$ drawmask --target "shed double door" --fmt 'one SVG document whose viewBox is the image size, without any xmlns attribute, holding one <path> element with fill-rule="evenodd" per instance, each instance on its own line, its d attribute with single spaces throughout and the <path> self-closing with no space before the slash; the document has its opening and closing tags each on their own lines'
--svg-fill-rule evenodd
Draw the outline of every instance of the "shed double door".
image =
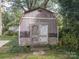
<svg viewBox="0 0 79 59">
<path fill-rule="evenodd" d="M 32 25 L 31 31 L 32 29 L 31 34 L 32 43 L 35 44 L 47 44 L 48 42 L 48 25 L 47 25 L 41 24 L 43 25 Z"/>
</svg>

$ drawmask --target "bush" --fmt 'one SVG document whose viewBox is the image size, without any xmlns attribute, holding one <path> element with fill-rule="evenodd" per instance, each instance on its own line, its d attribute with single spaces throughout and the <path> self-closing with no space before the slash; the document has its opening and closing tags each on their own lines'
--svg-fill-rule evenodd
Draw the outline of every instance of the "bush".
<svg viewBox="0 0 79 59">
<path fill-rule="evenodd" d="M 11 53 L 25 53 L 30 51 L 30 49 L 26 47 L 22 46 L 12 46 L 10 50 Z"/>
<path fill-rule="evenodd" d="M 0 40 L 13 40 L 17 39 L 17 36 L 15 34 L 14 36 L 2 35 L 1 37 L 0 35 Z"/>
<path fill-rule="evenodd" d="M 18 33 L 18 32 L 7 31 L 2 34 L 5 35 L 11 36 L 16 35 L 17 37 Z"/>
<path fill-rule="evenodd" d="M 62 41 L 63 44 L 62 44 L 65 49 L 72 51 L 77 50 L 78 46 L 78 38 L 74 35 L 76 34 L 66 33 L 68 34 L 64 34 L 62 38 L 61 37 Z"/>
<path fill-rule="evenodd" d="M 47 46 L 51 51 L 53 48 L 53 46 L 48 44 Z"/>
<path fill-rule="evenodd" d="M 30 51 L 30 47 L 24 46 L 19 46 L 18 41 L 19 40 L 13 40 L 8 44 L 10 45 L 9 50 L 9 52 L 14 53 L 22 53 L 29 52 Z"/>
</svg>

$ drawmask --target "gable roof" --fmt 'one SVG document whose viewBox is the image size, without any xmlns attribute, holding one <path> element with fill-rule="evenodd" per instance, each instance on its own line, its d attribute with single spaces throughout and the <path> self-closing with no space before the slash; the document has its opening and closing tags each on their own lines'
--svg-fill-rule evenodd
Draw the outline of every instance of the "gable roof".
<svg viewBox="0 0 79 59">
<path fill-rule="evenodd" d="M 47 10 L 48 9 L 37 7 L 39 8 L 32 9 L 28 11 L 25 11 L 24 14 L 37 10 L 40 10 L 38 9 L 43 10 L 44 10 L 50 13 L 54 13 L 54 12 Z"/>
<path fill-rule="evenodd" d="M 39 8 L 32 9 L 28 11 L 25 11 L 21 17 L 20 19 L 20 23 L 18 24 L 21 24 L 22 18 L 25 14 L 32 12 L 36 10 L 44 10 L 52 14 L 56 14 L 55 13 L 48 10 L 47 9 L 38 7 Z"/>
</svg>

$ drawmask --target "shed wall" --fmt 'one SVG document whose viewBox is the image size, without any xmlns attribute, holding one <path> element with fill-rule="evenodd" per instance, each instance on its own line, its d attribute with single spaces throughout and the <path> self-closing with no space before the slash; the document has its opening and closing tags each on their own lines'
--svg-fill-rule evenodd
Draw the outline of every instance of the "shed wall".
<svg viewBox="0 0 79 59">
<path fill-rule="evenodd" d="M 23 31 L 28 32 L 27 35 L 30 31 L 30 25 L 34 24 L 38 24 L 39 23 L 40 25 L 40 22 L 47 22 L 48 24 L 48 33 L 53 33 L 57 34 L 57 29 L 56 20 L 54 16 L 54 14 L 48 12 L 44 10 L 43 10 L 40 12 L 37 10 L 30 12 L 26 14 L 22 17 L 21 22 L 19 26 L 20 32 L 19 30 L 20 34 L 19 36 L 21 36 L 21 32 L 25 32 Z M 31 44 L 31 39 L 29 35 L 29 37 L 25 36 L 24 37 L 20 37 L 19 40 L 19 44 L 25 46 L 23 45 L 27 45 L 25 44 L 29 45 Z M 57 43 L 57 41 L 56 37 L 49 37 L 49 44 L 51 41 L 51 45 L 52 43 L 55 44 Z M 39 18 L 53 18 L 51 19 L 37 19 Z M 24 17 L 26 18 L 23 18 Z"/>
<path fill-rule="evenodd" d="M 23 16 L 24 17 L 28 17 L 24 19 L 26 20 L 25 21 L 21 21 L 22 24 L 27 23 L 25 24 L 27 25 L 31 24 L 29 25 L 33 24 L 36 24 L 38 21 L 39 20 L 42 22 L 48 22 L 50 28 L 49 29 L 49 33 L 57 33 L 57 30 L 56 19 L 53 13 L 51 13 L 47 11 L 43 10 L 41 12 L 38 10 L 34 10 L 36 11 L 30 12 L 28 13 Z M 39 18 L 53 18 L 51 19 L 37 19 Z M 22 20 L 24 20 L 23 18 Z M 29 19 L 29 17 L 30 17 L 30 18 Z M 22 23 L 22 22 L 23 22 L 24 23 Z M 29 23 L 30 24 L 28 24 L 28 23 Z M 22 25 L 22 26 L 23 26 L 24 25 Z M 23 29 L 23 28 L 22 27 L 22 29 Z"/>
</svg>

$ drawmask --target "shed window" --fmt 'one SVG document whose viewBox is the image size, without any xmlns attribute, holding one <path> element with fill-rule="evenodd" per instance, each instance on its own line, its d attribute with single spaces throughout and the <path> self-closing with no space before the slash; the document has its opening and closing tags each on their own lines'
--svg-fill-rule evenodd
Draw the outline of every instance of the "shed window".
<svg viewBox="0 0 79 59">
<path fill-rule="evenodd" d="M 22 31 L 24 32 L 20 32 L 20 37 L 30 37 L 30 32 L 26 31 Z"/>
</svg>

